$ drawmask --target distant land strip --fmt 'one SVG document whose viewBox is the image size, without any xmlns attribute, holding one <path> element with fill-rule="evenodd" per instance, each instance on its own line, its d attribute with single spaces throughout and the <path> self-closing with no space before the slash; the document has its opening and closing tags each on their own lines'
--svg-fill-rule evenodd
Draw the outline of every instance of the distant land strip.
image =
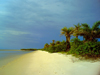
<svg viewBox="0 0 100 75">
<path fill-rule="evenodd" d="M 21 50 L 27 51 L 31 51 L 40 50 L 38 49 L 22 49 Z"/>
</svg>

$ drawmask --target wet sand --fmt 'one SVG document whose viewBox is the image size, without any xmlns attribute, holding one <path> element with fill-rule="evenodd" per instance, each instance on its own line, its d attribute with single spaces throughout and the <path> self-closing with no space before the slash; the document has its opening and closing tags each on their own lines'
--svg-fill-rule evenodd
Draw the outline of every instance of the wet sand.
<svg viewBox="0 0 100 75">
<path fill-rule="evenodd" d="M 100 70 L 100 61 L 93 62 L 85 61 L 81 61 L 75 58 L 70 55 L 65 55 L 56 53 L 52 53 L 52 54 L 47 52 L 38 50 L 39 51 L 35 51 L 30 53 L 25 54 L 11 62 L 10 62 L 6 65 L 1 68 L 0 71 L 0 75 L 98 75 L 98 74 Z"/>
</svg>

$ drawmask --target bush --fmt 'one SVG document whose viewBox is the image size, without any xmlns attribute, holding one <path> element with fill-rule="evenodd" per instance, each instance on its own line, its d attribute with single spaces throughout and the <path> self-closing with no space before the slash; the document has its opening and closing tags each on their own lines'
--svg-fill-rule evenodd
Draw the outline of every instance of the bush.
<svg viewBox="0 0 100 75">
<path fill-rule="evenodd" d="M 83 41 L 80 41 L 80 39 L 76 38 L 72 39 L 71 40 L 71 44 L 70 42 L 71 47 L 69 52 L 67 53 L 71 54 L 75 53 L 77 48 L 81 45 L 83 45 Z M 78 52 L 77 53 L 78 55 Z"/>
<path fill-rule="evenodd" d="M 50 43 L 49 47 L 47 43 L 46 45 L 45 43 L 44 50 L 49 52 L 52 53 L 57 52 L 61 52 L 66 50 L 66 42 L 65 41 L 59 42 L 61 41 L 56 41 L 56 45 L 55 43 Z"/>
<path fill-rule="evenodd" d="M 76 45 L 75 48 L 73 47 L 71 49 L 68 53 L 72 53 L 76 55 L 80 55 L 85 57 L 90 57 L 90 58 L 92 57 L 95 58 L 95 57 L 99 57 L 100 56 L 100 42 L 91 42 L 90 40 L 89 42 L 80 45 L 76 48 Z M 76 49 L 75 48 L 76 48 Z"/>
<path fill-rule="evenodd" d="M 44 50 L 47 51 L 51 53 L 54 53 L 55 51 L 55 46 L 50 46 Z"/>
<path fill-rule="evenodd" d="M 66 45 L 64 45 L 58 44 L 60 45 L 55 45 L 56 49 L 54 50 L 57 52 L 61 52 L 66 50 Z"/>
<path fill-rule="evenodd" d="M 80 41 L 80 39 L 76 38 L 72 39 L 71 40 L 71 46 L 78 47 L 78 46 L 83 44 L 83 41 Z"/>
<path fill-rule="evenodd" d="M 66 49 L 66 45 L 62 45 L 58 44 L 60 45 L 50 46 L 50 47 L 45 49 L 45 51 L 47 51 L 51 53 L 60 52 L 67 50 Z"/>
<path fill-rule="evenodd" d="M 61 45 L 66 45 L 66 41 L 64 39 L 61 43 Z"/>
</svg>

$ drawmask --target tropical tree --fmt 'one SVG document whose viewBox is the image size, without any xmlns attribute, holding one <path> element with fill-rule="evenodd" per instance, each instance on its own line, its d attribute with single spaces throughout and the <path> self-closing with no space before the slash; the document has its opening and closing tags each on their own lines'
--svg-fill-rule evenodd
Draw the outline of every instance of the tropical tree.
<svg viewBox="0 0 100 75">
<path fill-rule="evenodd" d="M 100 31 L 99 24 L 100 26 L 100 21 L 96 21 L 98 22 L 95 22 L 92 28 L 95 34 L 94 33 L 95 37 L 93 38 L 100 38 Z"/>
<path fill-rule="evenodd" d="M 81 28 L 81 25 L 78 23 L 77 25 L 73 25 L 75 26 L 73 36 L 77 36 L 75 37 L 78 38 L 78 35 L 80 34 L 78 34 Z"/>
<path fill-rule="evenodd" d="M 94 23 L 92 27 L 92 28 L 86 23 L 82 24 L 82 28 L 80 32 L 76 33 L 79 35 L 84 37 L 85 39 L 85 41 L 94 41 L 96 37 L 97 38 L 100 38 L 100 31 L 99 24 L 100 26 L 100 21 L 98 21 Z"/>
<path fill-rule="evenodd" d="M 50 46 L 54 46 L 56 44 L 54 43 L 50 43 Z"/>
<path fill-rule="evenodd" d="M 61 43 L 60 42 L 60 41 L 56 41 L 56 45 Z"/>
<path fill-rule="evenodd" d="M 74 31 L 75 30 L 71 27 L 69 28 L 65 27 L 61 29 L 61 35 L 65 35 L 66 39 L 66 43 L 67 45 L 66 50 L 69 50 L 70 48 L 70 38 Z"/>
<path fill-rule="evenodd" d="M 66 41 L 64 40 L 62 40 L 61 44 L 64 45 L 66 45 Z"/>
<path fill-rule="evenodd" d="M 45 49 L 49 47 L 49 44 L 47 42 L 44 46 L 44 50 Z"/>
<path fill-rule="evenodd" d="M 55 40 L 52 40 L 53 43 L 55 43 Z"/>
</svg>

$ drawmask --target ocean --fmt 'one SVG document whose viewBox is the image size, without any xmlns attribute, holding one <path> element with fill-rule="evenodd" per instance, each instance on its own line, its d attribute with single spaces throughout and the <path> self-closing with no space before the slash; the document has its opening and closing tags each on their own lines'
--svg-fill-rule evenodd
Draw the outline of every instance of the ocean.
<svg viewBox="0 0 100 75">
<path fill-rule="evenodd" d="M 27 51 L 15 50 L 0 50 L 0 68 L 4 66 L 10 62 L 16 59 L 22 55 L 28 53 L 33 52 L 31 51 Z"/>
</svg>

